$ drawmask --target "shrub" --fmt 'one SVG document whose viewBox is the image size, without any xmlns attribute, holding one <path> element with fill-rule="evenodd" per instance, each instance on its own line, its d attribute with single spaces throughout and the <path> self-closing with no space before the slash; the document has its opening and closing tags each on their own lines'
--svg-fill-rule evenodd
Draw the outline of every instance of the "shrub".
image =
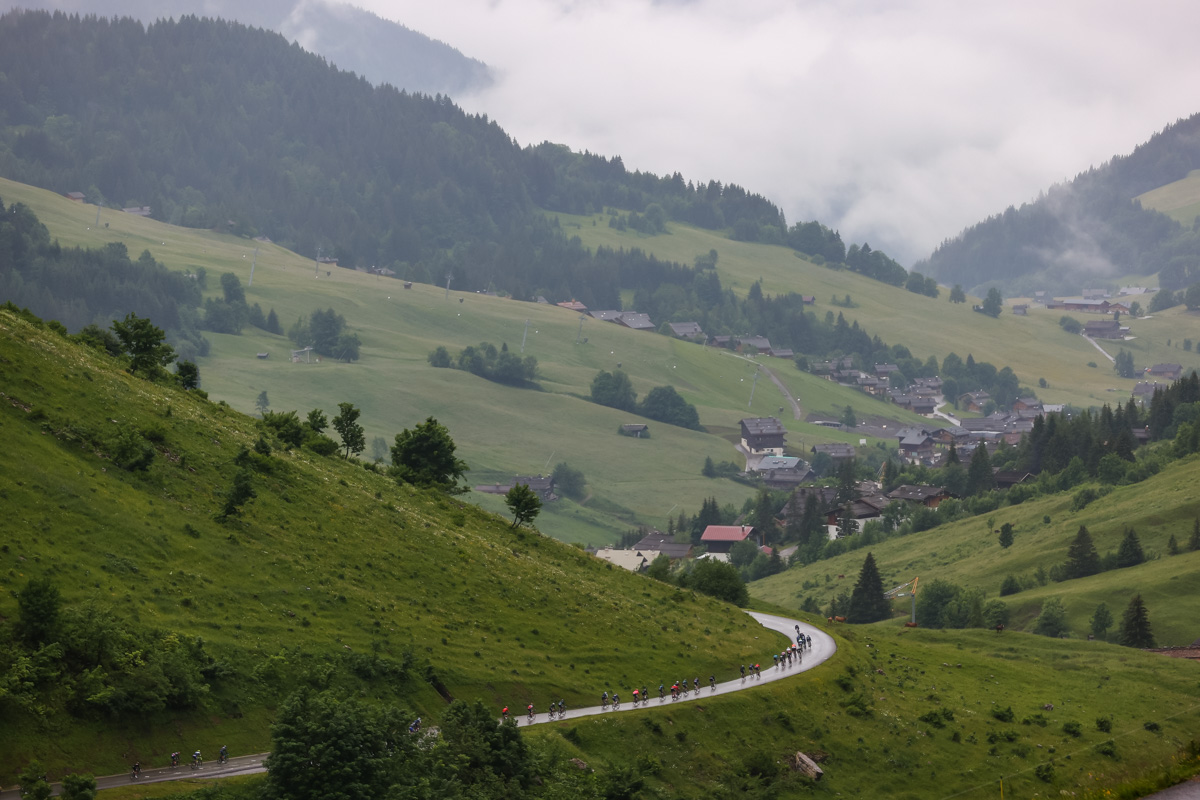
<svg viewBox="0 0 1200 800">
<path fill-rule="evenodd" d="M 1095 724 L 1097 730 L 1101 732 L 1111 732 L 1112 728 L 1112 721 L 1111 717 L 1097 717 Z"/>
<path fill-rule="evenodd" d="M 1054 768 L 1052 763 L 1046 762 L 1036 766 L 1034 771 L 1037 778 L 1045 782 L 1050 783 L 1054 781 Z"/>
<path fill-rule="evenodd" d="M 1115 759 L 1117 756 L 1115 745 L 1115 741 L 1110 739 L 1103 742 L 1096 746 L 1096 751 L 1101 754 Z"/>
<path fill-rule="evenodd" d="M 1079 722 L 1069 721 L 1063 724 L 1063 732 L 1068 735 L 1077 738 L 1082 734 L 1082 728 Z"/>
<path fill-rule="evenodd" d="M 1011 706 L 1002 709 L 998 708 L 994 708 L 990 711 L 992 716 L 999 721 L 1004 722 L 1013 722 L 1015 717 L 1014 713 Z"/>
</svg>

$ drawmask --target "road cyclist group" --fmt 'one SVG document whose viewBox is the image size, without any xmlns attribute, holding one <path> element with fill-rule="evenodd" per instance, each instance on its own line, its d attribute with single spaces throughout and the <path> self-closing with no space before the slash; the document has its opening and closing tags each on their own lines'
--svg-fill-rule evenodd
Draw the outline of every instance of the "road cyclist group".
<svg viewBox="0 0 1200 800">
<path fill-rule="evenodd" d="M 204 762 L 200 750 L 196 750 L 192 755 L 190 769 L 197 770 L 202 768 Z M 132 764 L 130 777 L 131 781 L 136 781 L 142 777 L 140 760 Z M 173 771 L 180 766 L 181 756 L 180 751 L 175 751 L 170 754 L 170 769 Z M 220 749 L 218 757 L 218 763 L 224 765 L 228 760 L 228 751 L 227 746 L 223 745 Z"/>
<path fill-rule="evenodd" d="M 812 637 L 802 633 L 796 624 L 795 642 L 779 653 L 772 655 L 775 670 L 782 670 L 801 663 L 804 651 L 812 648 Z M 672 701 L 689 698 L 689 690 L 694 698 L 701 696 L 701 682 L 698 676 L 692 680 L 690 687 L 687 678 L 675 682 L 669 687 L 661 683 L 658 688 L 658 703 L 665 702 L 668 689 Z M 600 707 L 602 711 L 621 709 L 621 700 L 618 693 L 605 690 L 602 694 Z M 547 716 L 548 721 L 565 719 L 567 714 L 564 700 L 550 701 Z M 643 685 L 640 689 L 634 688 L 631 692 L 633 708 L 648 705 L 652 699 L 649 690 Z M 740 666 L 741 682 L 761 678 L 761 666 L 758 662 Z M 527 724 L 533 724 L 538 716 L 534 704 L 530 702 L 525 709 Z M 709 692 L 715 692 L 717 688 L 715 675 L 710 675 L 708 682 Z M 507 721 L 510 717 L 510 709 L 506 705 L 501 712 L 502 720 Z M 514 722 L 520 721 L 514 717 Z"/>
</svg>

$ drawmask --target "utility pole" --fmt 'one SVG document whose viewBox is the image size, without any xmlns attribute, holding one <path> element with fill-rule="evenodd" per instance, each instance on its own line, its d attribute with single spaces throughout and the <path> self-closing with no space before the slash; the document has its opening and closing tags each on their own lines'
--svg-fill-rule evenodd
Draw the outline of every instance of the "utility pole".
<svg viewBox="0 0 1200 800">
<path fill-rule="evenodd" d="M 101 207 L 98 203 L 97 206 L 96 220 L 94 226 L 98 228 L 99 226 Z"/>
<path fill-rule="evenodd" d="M 523 354 L 525 347 L 528 329 L 530 325 L 530 320 L 526 318 L 520 351 Z"/>
<path fill-rule="evenodd" d="M 253 280 L 254 271 L 256 263 L 257 256 L 259 249 L 257 245 L 253 255 L 252 261 L 252 265 L 249 278 L 248 286 L 252 286 Z"/>
<path fill-rule="evenodd" d="M 586 319 L 586 315 L 581 314 L 579 318 L 579 328 L 577 334 L 577 338 L 575 344 L 579 344 L 581 340 L 581 336 L 583 324 Z"/>
<path fill-rule="evenodd" d="M 319 277 L 319 268 L 321 253 L 321 249 L 322 248 L 318 247 L 317 255 L 314 264 L 314 277 L 315 279 Z"/>
<path fill-rule="evenodd" d="M 753 377 L 752 388 L 748 404 L 748 408 L 752 407 L 754 393 L 759 375 L 759 372 L 756 366 L 756 371 Z"/>
<path fill-rule="evenodd" d="M 450 283 L 452 279 L 452 273 L 448 272 L 446 278 L 445 300 L 448 300 L 449 294 Z"/>
</svg>

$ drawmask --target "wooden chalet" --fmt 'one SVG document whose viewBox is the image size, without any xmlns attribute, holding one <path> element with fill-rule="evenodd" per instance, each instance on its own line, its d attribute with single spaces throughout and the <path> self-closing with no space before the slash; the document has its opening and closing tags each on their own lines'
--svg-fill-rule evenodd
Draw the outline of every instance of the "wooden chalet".
<svg viewBox="0 0 1200 800">
<path fill-rule="evenodd" d="M 648 314 L 633 312 L 622 312 L 615 321 L 622 326 L 636 330 L 649 331 L 654 331 L 655 327 Z"/>
<path fill-rule="evenodd" d="M 1122 339 L 1124 336 L 1124 331 L 1117 320 L 1106 319 L 1108 320 L 1092 320 L 1085 323 L 1083 333 L 1090 338 L 1115 339 Z"/>
<path fill-rule="evenodd" d="M 878 520 L 882 517 L 882 511 L 893 501 L 885 495 L 869 495 L 852 500 L 848 505 L 851 517 L 854 521 L 855 532 L 861 532 L 867 522 Z M 847 506 L 841 506 L 832 510 L 827 514 L 826 521 L 830 540 L 839 537 L 840 527 L 840 522 L 845 513 Z"/>
<path fill-rule="evenodd" d="M 943 500 L 953 497 L 948 491 L 941 487 L 926 485 L 902 485 L 887 493 L 887 497 L 891 499 L 919 503 L 928 508 L 937 508 Z"/>
<path fill-rule="evenodd" d="M 1178 380 L 1183 376 L 1183 369 L 1182 365 L 1173 363 L 1163 363 L 1161 364 L 1156 364 L 1146 369 L 1145 374 L 1149 377 L 1156 379 L 1161 379 L 1170 382 Z"/>
<path fill-rule="evenodd" d="M 678 323 L 668 323 L 669 328 L 674 336 L 685 339 L 693 339 L 704 340 L 705 334 L 697 322 L 680 322 Z"/>
<path fill-rule="evenodd" d="M 987 392 L 981 391 L 963 393 L 958 399 L 958 407 L 962 410 L 973 412 L 982 412 L 987 403 L 992 399 Z"/>
<path fill-rule="evenodd" d="M 649 437 L 648 425 L 644 423 L 628 423 L 620 425 L 620 432 L 624 435 L 631 436 L 635 438 Z"/>
<path fill-rule="evenodd" d="M 709 553 L 728 553 L 734 544 L 749 539 L 755 535 L 755 528 L 751 526 L 735 526 L 711 525 L 706 528 L 701 537 L 701 543 L 707 546 Z"/>
<path fill-rule="evenodd" d="M 745 418 L 740 421 L 741 431 L 741 444 L 746 451 L 753 455 L 768 455 L 783 456 L 784 442 L 786 431 L 778 418 L 770 417 L 768 418 Z"/>
<path fill-rule="evenodd" d="M 854 447 L 852 445 L 840 443 L 830 443 L 826 444 L 819 444 L 812 447 L 811 451 L 815 456 L 823 453 L 827 455 L 836 462 L 854 458 L 856 454 Z"/>
</svg>

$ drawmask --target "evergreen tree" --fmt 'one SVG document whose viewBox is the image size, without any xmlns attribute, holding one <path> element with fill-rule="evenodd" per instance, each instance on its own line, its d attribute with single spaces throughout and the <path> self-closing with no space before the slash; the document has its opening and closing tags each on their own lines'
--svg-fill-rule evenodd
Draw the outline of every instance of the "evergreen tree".
<svg viewBox="0 0 1200 800">
<path fill-rule="evenodd" d="M 864 560 L 859 576 L 851 596 L 847 620 L 852 623 L 868 623 L 886 619 L 892 614 L 890 604 L 885 596 L 881 577 L 872 553 L 869 552 Z"/>
<path fill-rule="evenodd" d="M 960 284 L 955 284 L 950 293 L 949 300 L 952 303 L 964 303 L 966 300 L 965 292 Z"/>
<path fill-rule="evenodd" d="M 967 474 L 967 494 L 973 496 L 991 490 L 995 485 L 995 480 L 988 453 L 984 444 L 980 442 L 974 449 Z"/>
<path fill-rule="evenodd" d="M 1167 547 L 1169 555 L 1178 555 L 1180 551 L 1176 537 L 1173 533 L 1169 536 Z"/>
<path fill-rule="evenodd" d="M 961 464 L 955 443 L 951 442 L 947 455 L 946 461 L 947 465 L 954 464 Z"/>
<path fill-rule="evenodd" d="M 1140 648 L 1155 648 L 1155 640 L 1152 632 L 1147 610 L 1139 593 L 1132 598 L 1123 616 L 1117 641 L 1124 646 Z"/>
<path fill-rule="evenodd" d="M 222 509 L 218 517 L 220 521 L 232 516 L 240 514 L 242 506 L 250 500 L 256 497 L 256 493 L 253 487 L 249 470 L 243 467 L 235 474 L 230 488 L 226 495 Z"/>
<path fill-rule="evenodd" d="M 1193 529 L 1188 541 L 1188 547 L 1189 551 L 1194 552 L 1200 551 L 1200 516 L 1194 520 Z"/>
<path fill-rule="evenodd" d="M 262 390 L 256 399 L 255 403 L 255 407 L 261 415 L 265 416 L 270 407 L 270 406 L 267 390 Z"/>
<path fill-rule="evenodd" d="M 282 335 L 283 331 L 277 315 L 273 307 L 272 307 L 268 313 L 266 321 L 266 330 L 273 334 Z"/>
<path fill-rule="evenodd" d="M 1118 569 L 1137 565 L 1145 562 L 1145 555 L 1136 532 L 1128 528 L 1117 551 L 1116 562 Z"/>
<path fill-rule="evenodd" d="M 885 461 L 882 482 L 882 487 L 884 492 L 889 492 L 896 488 L 899 480 L 898 471 L 894 462 L 889 458 Z"/>
<path fill-rule="evenodd" d="M 1066 578 L 1080 578 L 1096 574 L 1101 571 L 1101 562 L 1089 532 L 1086 527 L 1081 525 L 1078 532 L 1068 547 L 1067 560 L 1064 566 L 1064 574 Z"/>
<path fill-rule="evenodd" d="M 1001 293 L 998 288 L 993 286 L 989 289 L 986 297 L 982 305 L 983 312 L 989 316 L 994 317 L 998 317 L 1002 311 L 1003 299 Z"/>
<path fill-rule="evenodd" d="M 1090 621 L 1091 631 L 1094 638 L 1102 641 L 1106 639 L 1107 632 L 1114 622 L 1112 615 L 1105 603 L 1101 602 L 1097 607 Z"/>
<path fill-rule="evenodd" d="M 1053 637 L 1058 637 L 1067 633 L 1066 610 L 1060 597 L 1050 597 L 1044 603 L 1040 614 L 1035 620 L 1033 632 L 1042 635 Z"/>
</svg>

